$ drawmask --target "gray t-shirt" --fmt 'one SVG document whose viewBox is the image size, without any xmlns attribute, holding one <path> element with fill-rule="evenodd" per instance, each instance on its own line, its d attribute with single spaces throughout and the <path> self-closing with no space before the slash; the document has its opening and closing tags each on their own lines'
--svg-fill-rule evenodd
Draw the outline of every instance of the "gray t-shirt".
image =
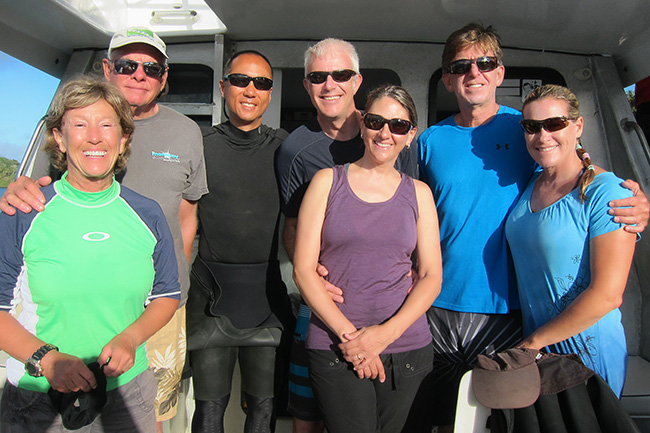
<svg viewBox="0 0 650 433">
<path fill-rule="evenodd" d="M 125 172 L 120 173 L 121 183 L 137 192 L 158 202 L 162 208 L 172 233 L 178 263 L 181 286 L 181 306 L 186 302 L 189 285 L 189 266 L 184 252 L 181 234 L 179 212 L 181 199 L 196 201 L 208 192 L 205 170 L 202 135 L 199 127 L 194 121 L 170 108 L 160 105 L 157 115 L 141 120 L 136 120 L 131 153 Z"/>
<path fill-rule="evenodd" d="M 189 266 L 184 252 L 181 234 L 179 212 L 181 199 L 196 201 L 208 192 L 204 160 L 202 134 L 197 124 L 186 116 L 170 108 L 160 105 L 158 113 L 151 117 L 135 121 L 135 129 L 131 146 L 131 151 L 126 170 L 115 176 L 124 185 L 143 195 L 156 201 L 162 208 L 173 237 L 181 287 L 181 306 L 186 302 L 189 285 Z M 32 175 L 34 179 L 50 174 L 45 167 L 37 164 Z"/>
</svg>

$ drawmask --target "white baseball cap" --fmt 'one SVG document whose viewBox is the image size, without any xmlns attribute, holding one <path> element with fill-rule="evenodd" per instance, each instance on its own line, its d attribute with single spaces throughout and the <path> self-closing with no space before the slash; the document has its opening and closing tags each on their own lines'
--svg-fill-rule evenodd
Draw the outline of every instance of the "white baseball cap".
<svg viewBox="0 0 650 433">
<path fill-rule="evenodd" d="M 136 43 L 142 43 L 147 44 L 155 48 L 164 55 L 166 59 L 168 58 L 166 51 L 166 45 L 161 38 L 152 31 L 148 29 L 139 27 L 132 27 L 118 31 L 114 34 L 110 42 L 108 52 L 109 57 L 114 49 Z"/>
</svg>

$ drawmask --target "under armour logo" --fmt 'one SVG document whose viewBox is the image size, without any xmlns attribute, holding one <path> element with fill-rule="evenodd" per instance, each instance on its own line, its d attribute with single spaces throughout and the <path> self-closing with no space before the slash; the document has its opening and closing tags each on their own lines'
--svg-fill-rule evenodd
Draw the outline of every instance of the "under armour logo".
<svg viewBox="0 0 650 433">
<path fill-rule="evenodd" d="M 505 150 L 509 150 L 509 144 L 502 145 L 498 144 L 496 144 L 496 149 L 499 150 L 503 147 Z"/>
</svg>

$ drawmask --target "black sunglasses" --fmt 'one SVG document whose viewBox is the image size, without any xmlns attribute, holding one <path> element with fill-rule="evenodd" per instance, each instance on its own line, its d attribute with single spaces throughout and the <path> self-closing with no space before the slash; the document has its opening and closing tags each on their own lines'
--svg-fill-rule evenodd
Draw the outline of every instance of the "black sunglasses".
<svg viewBox="0 0 650 433">
<path fill-rule="evenodd" d="M 112 62 L 115 70 L 118 74 L 127 75 L 131 75 L 137 71 L 138 65 L 142 65 L 145 74 L 150 77 L 154 78 L 158 78 L 162 77 L 167 69 L 165 65 L 155 62 L 140 62 L 128 59 L 120 59 Z"/>
<path fill-rule="evenodd" d="M 520 122 L 522 126 L 526 133 L 531 134 L 535 134 L 540 132 L 542 128 L 548 132 L 553 132 L 561 130 L 567 127 L 570 121 L 576 120 L 574 118 L 570 118 L 563 116 L 561 117 L 555 117 L 549 118 L 542 120 L 537 120 L 527 119 Z"/>
<path fill-rule="evenodd" d="M 498 62 L 496 57 L 488 56 L 485 56 L 474 59 L 461 59 L 451 62 L 447 69 L 447 73 L 456 75 L 465 74 L 471 70 L 471 65 L 475 63 L 479 71 L 484 72 L 488 72 L 493 70 L 497 68 Z"/>
<path fill-rule="evenodd" d="M 403 135 L 407 134 L 413 127 L 412 123 L 406 120 L 395 118 L 388 120 L 379 115 L 367 113 L 363 116 L 364 125 L 368 128 L 374 130 L 381 130 L 387 122 L 390 132 L 394 134 Z"/>
<path fill-rule="evenodd" d="M 353 76 L 357 74 L 355 71 L 348 69 L 339 69 L 341 70 L 327 71 L 317 71 L 307 74 L 306 79 L 313 84 L 321 84 L 325 82 L 330 74 L 335 82 L 346 82 L 350 80 Z"/>
<path fill-rule="evenodd" d="M 273 80 L 265 77 L 251 77 L 247 75 L 243 74 L 234 73 L 232 74 L 226 75 L 223 79 L 230 82 L 233 86 L 244 88 L 248 86 L 251 81 L 253 81 L 254 86 L 257 90 L 266 91 L 270 90 L 273 86 Z"/>
</svg>

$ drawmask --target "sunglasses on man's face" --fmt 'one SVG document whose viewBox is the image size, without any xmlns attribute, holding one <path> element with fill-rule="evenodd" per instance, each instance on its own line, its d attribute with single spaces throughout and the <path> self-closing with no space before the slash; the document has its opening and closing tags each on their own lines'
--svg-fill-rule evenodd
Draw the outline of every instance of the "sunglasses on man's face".
<svg viewBox="0 0 650 433">
<path fill-rule="evenodd" d="M 271 79 L 264 77 L 251 77 L 244 74 L 240 74 L 234 73 L 226 75 L 223 79 L 230 82 L 233 86 L 244 88 L 248 86 L 251 81 L 253 81 L 254 86 L 257 90 L 266 91 L 270 90 L 273 86 L 273 82 Z"/>
<path fill-rule="evenodd" d="M 413 127 L 412 123 L 406 120 L 395 118 L 388 120 L 379 115 L 367 113 L 363 117 L 364 124 L 368 129 L 375 130 L 381 130 L 387 123 L 391 133 L 399 135 L 406 135 Z"/>
<path fill-rule="evenodd" d="M 148 76 L 154 78 L 159 78 L 163 76 L 167 68 L 166 66 L 156 62 L 140 62 L 128 59 L 120 59 L 112 62 L 115 70 L 118 74 L 125 75 L 132 75 L 137 71 L 138 65 L 142 65 L 144 73 Z"/>
<path fill-rule="evenodd" d="M 569 125 L 569 121 L 575 120 L 575 119 L 563 116 L 559 117 L 555 117 L 549 118 L 542 120 L 537 120 L 527 119 L 520 122 L 525 132 L 529 134 L 535 134 L 540 132 L 542 128 L 548 132 L 553 132 L 561 130 L 565 128 Z"/>
<path fill-rule="evenodd" d="M 307 74 L 306 79 L 313 84 L 323 84 L 331 74 L 333 80 L 340 83 L 349 81 L 356 73 L 355 71 L 348 69 L 339 69 L 341 70 L 327 71 L 315 71 Z"/>
<path fill-rule="evenodd" d="M 475 63 L 479 71 L 484 72 L 492 71 L 498 67 L 498 62 L 496 57 L 488 56 L 485 56 L 474 59 L 461 59 L 451 62 L 446 71 L 450 74 L 458 75 L 465 74 L 471 70 L 471 65 Z"/>
</svg>

